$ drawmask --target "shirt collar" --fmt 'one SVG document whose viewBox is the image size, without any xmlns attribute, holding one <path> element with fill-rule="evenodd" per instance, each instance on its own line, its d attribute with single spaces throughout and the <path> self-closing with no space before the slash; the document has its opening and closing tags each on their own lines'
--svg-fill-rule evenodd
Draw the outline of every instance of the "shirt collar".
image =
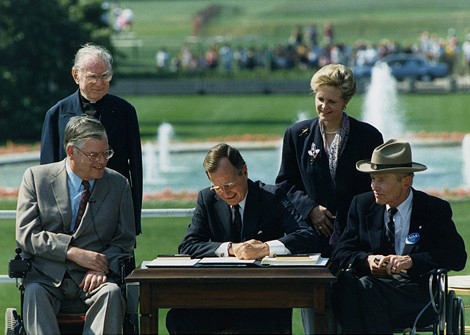
<svg viewBox="0 0 470 335">
<path fill-rule="evenodd" d="M 69 184 L 75 192 L 79 192 L 81 187 L 82 179 L 74 173 L 70 167 L 69 163 L 67 158 L 66 163 L 66 171 Z M 90 189 L 92 188 L 95 181 L 96 180 L 89 180 L 90 185 Z"/>
<path fill-rule="evenodd" d="M 413 192 L 410 188 L 410 191 L 408 197 L 398 206 L 397 207 L 398 212 L 396 213 L 401 215 L 405 215 L 411 207 L 413 199 Z M 387 203 L 386 208 L 387 210 L 391 208 Z"/>
<path fill-rule="evenodd" d="M 79 92 L 80 104 L 83 112 L 84 111 L 85 112 L 91 108 L 91 106 L 94 106 L 95 110 L 101 110 L 101 101 L 103 98 L 93 103 L 88 100 L 82 95 L 80 91 Z"/>
<path fill-rule="evenodd" d="M 243 200 L 238 203 L 238 206 L 239 204 L 241 210 L 244 210 L 245 206 L 248 193 L 248 190 Z"/>
</svg>

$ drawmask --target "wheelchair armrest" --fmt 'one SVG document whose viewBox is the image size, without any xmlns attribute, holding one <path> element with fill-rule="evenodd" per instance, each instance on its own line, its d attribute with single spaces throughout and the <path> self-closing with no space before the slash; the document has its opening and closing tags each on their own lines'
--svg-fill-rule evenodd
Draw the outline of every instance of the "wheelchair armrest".
<svg viewBox="0 0 470 335">
<path fill-rule="evenodd" d="M 23 258 L 21 254 L 23 249 L 17 248 L 15 251 L 17 255 L 9 261 L 9 269 L 8 273 L 10 278 L 25 278 L 27 272 L 31 269 L 31 264 L 28 259 Z M 134 255 L 123 258 L 119 260 L 119 278 L 120 284 L 125 284 L 125 277 L 135 268 L 135 264 Z"/>
<path fill-rule="evenodd" d="M 21 256 L 22 250 L 21 248 L 17 248 L 15 251 L 17 255 L 13 259 L 9 261 L 9 269 L 8 273 L 10 278 L 24 278 L 26 277 L 26 273 L 30 270 L 31 266 L 29 260 L 25 259 Z"/>
<path fill-rule="evenodd" d="M 119 284 L 121 285 L 125 284 L 125 279 L 128 274 L 134 270 L 135 266 L 135 260 L 133 255 L 129 256 L 127 256 L 119 260 Z"/>
</svg>

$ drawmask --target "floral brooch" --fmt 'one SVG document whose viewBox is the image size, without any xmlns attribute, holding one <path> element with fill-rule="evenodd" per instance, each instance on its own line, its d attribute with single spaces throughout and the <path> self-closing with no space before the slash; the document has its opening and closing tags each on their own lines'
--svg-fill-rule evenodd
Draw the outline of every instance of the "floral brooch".
<svg viewBox="0 0 470 335">
<path fill-rule="evenodd" d="M 313 164 L 313 162 L 316 158 L 318 154 L 320 151 L 320 149 L 316 148 L 316 147 L 315 143 L 312 143 L 311 148 L 312 149 L 308 150 L 308 155 L 311 156 L 310 162 Z"/>
</svg>

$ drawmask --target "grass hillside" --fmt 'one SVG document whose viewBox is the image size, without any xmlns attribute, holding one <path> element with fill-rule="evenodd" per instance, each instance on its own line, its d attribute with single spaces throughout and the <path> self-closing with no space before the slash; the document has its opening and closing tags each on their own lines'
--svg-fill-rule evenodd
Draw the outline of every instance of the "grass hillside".
<svg viewBox="0 0 470 335">
<path fill-rule="evenodd" d="M 377 42 L 385 38 L 407 43 L 415 42 L 419 33 L 426 30 L 445 37 L 449 28 L 454 28 L 459 38 L 463 39 L 466 29 L 470 28 L 468 20 L 470 9 L 466 0 L 443 1 L 439 0 L 402 0 L 386 1 L 364 0 L 277 0 L 195 1 L 191 0 L 171 1 L 119 1 L 121 8 L 131 8 L 134 13 L 134 22 L 132 31 L 149 46 L 180 46 L 192 32 L 192 19 L 195 14 L 210 5 L 221 5 L 223 10 L 201 31 L 201 37 L 211 37 L 215 36 L 230 37 L 237 43 L 252 40 L 262 44 L 286 43 L 292 28 L 296 25 L 306 26 L 316 24 L 320 34 L 326 21 L 332 23 L 335 29 L 336 40 L 348 43 L 361 39 Z"/>
<path fill-rule="evenodd" d="M 224 0 L 215 1 L 203 0 L 199 1 L 189 0 L 153 1 L 136 0 L 134 1 L 118 1 L 120 8 L 131 8 L 134 13 L 134 22 L 131 30 L 137 39 L 142 40 L 143 46 L 137 49 L 127 48 L 118 49 L 128 56 L 127 61 L 137 61 L 141 65 L 153 65 L 155 52 L 158 48 L 165 47 L 177 51 L 185 41 L 197 41 L 189 38 L 193 31 L 193 16 L 211 5 L 220 6 L 221 10 L 200 30 L 198 42 L 202 49 L 215 42 L 229 41 L 233 46 L 273 46 L 279 44 L 286 44 L 293 27 L 297 25 L 306 26 L 313 24 L 317 25 L 320 41 L 325 23 L 330 23 L 334 26 L 335 42 L 342 42 L 350 45 L 356 40 L 364 40 L 376 43 L 384 39 L 396 40 L 403 45 L 416 43 L 421 32 L 426 30 L 442 38 L 446 38 L 449 28 L 455 29 L 458 38 L 462 42 L 470 27 L 470 8 L 466 0 L 443 1 L 439 0 L 401 0 L 387 1 L 365 0 L 238 0 L 234 1 Z"/>
</svg>

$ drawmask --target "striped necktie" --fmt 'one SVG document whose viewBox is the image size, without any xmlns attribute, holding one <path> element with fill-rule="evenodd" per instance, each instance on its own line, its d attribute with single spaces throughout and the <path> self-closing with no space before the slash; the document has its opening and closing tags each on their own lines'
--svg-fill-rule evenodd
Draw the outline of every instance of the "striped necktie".
<svg viewBox="0 0 470 335">
<path fill-rule="evenodd" d="M 386 237 L 388 242 L 392 249 L 393 250 L 395 250 L 395 226 L 393 216 L 398 212 L 397 208 L 389 208 L 388 211 L 388 220 L 386 224 Z"/>
<path fill-rule="evenodd" d="M 83 180 L 81 184 L 85 187 L 84 188 L 82 192 L 80 202 L 74 227 L 74 232 L 78 229 L 78 225 L 79 226 L 86 208 L 88 201 L 89 203 L 90 195 L 90 185 L 89 181 L 85 180 Z"/>
</svg>

